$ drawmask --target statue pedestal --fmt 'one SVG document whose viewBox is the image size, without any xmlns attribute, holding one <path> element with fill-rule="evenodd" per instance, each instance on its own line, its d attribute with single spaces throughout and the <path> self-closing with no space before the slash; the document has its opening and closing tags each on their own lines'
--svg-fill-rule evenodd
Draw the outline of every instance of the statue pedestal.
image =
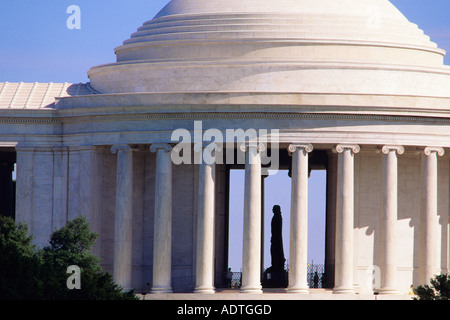
<svg viewBox="0 0 450 320">
<path fill-rule="evenodd" d="M 281 271 L 273 271 L 271 266 L 270 268 L 266 269 L 263 275 L 263 279 L 262 284 L 263 288 L 287 288 L 288 282 L 288 274 L 285 270 Z"/>
</svg>

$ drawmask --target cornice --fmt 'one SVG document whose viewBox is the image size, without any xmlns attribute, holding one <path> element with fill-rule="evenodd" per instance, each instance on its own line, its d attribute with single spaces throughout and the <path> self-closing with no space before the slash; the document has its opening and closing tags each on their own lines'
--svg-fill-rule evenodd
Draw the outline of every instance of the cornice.
<svg viewBox="0 0 450 320">
<path fill-rule="evenodd" d="M 100 115 L 95 115 L 91 116 L 87 115 L 60 118 L 63 123 L 66 123 L 101 122 L 160 120 L 190 120 L 213 119 L 305 119 L 316 119 L 320 120 L 324 119 L 337 120 L 357 120 L 388 121 L 415 122 L 424 123 L 422 122 L 440 123 L 450 123 L 450 117 L 418 116 L 394 115 L 368 114 L 329 113 L 303 112 L 252 112 L 193 112 L 147 113 L 114 114 Z"/>
<path fill-rule="evenodd" d="M 374 114 L 327 113 L 313 112 L 254 112 L 249 111 L 245 112 L 187 112 L 125 113 L 85 115 L 47 116 L 43 116 L 23 115 L 15 116 L 0 115 L 0 124 L 31 124 L 58 125 L 82 123 L 107 122 L 130 121 L 163 120 L 191 120 L 214 119 L 284 119 L 337 120 L 374 121 L 423 123 L 446 124 L 450 124 L 450 117 L 428 116 L 396 115 Z"/>
</svg>

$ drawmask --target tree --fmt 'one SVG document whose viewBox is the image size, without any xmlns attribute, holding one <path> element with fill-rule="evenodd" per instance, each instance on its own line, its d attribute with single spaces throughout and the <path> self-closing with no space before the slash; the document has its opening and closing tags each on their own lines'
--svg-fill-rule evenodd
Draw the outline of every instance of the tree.
<svg viewBox="0 0 450 320">
<path fill-rule="evenodd" d="M 437 275 L 432 279 L 430 281 L 431 285 L 422 285 L 417 287 L 413 290 L 417 297 L 415 300 L 450 300 L 450 274 L 440 274 L 442 275 Z"/>
<path fill-rule="evenodd" d="M 41 267 L 41 261 L 36 248 L 32 243 L 32 237 L 28 235 L 28 227 L 24 224 L 16 224 L 12 218 L 0 216 L 0 300 L 11 300 L 38 299 L 42 294 L 43 286 L 43 282 L 40 277 Z"/>
<path fill-rule="evenodd" d="M 98 235 L 90 231 L 89 225 L 84 217 L 78 217 L 59 230 L 55 231 L 50 238 L 50 245 L 46 247 L 42 250 L 42 258 L 44 265 L 45 274 L 43 276 L 47 283 L 45 287 L 45 294 L 47 298 L 61 300 L 71 299 L 94 300 L 121 300 L 136 299 L 134 292 L 124 292 L 120 286 L 114 283 L 110 274 L 104 273 L 99 265 L 99 259 L 90 251 L 94 245 Z M 70 275 L 66 272 L 69 266 L 76 266 L 80 268 L 81 272 L 81 289 L 69 289 L 66 284 L 67 279 Z"/>
<path fill-rule="evenodd" d="M 52 233 L 48 246 L 40 250 L 32 245 L 32 237 L 28 235 L 27 225 L 16 225 L 13 219 L 7 218 L 0 219 L 0 271 L 0 298 L 19 300 L 23 299 L 44 300 L 133 300 L 137 299 L 133 291 L 125 292 L 119 285 L 115 283 L 109 273 L 104 273 L 99 265 L 99 260 L 91 251 L 98 236 L 90 231 L 89 225 L 84 217 L 79 217 L 70 222 L 65 226 Z M 77 266 L 80 271 L 80 288 L 68 288 L 67 281 L 70 276 L 67 272 L 69 266 Z"/>
</svg>

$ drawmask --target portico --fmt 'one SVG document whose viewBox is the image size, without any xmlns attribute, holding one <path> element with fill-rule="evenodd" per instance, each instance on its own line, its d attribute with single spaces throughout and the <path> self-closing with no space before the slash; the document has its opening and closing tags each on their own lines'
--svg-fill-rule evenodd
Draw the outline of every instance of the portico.
<svg viewBox="0 0 450 320">
<path fill-rule="evenodd" d="M 360 293 L 361 287 L 366 285 L 359 278 L 362 272 L 355 272 L 361 265 L 357 258 L 357 235 L 358 225 L 354 220 L 361 219 L 355 211 L 355 163 L 363 149 L 365 155 L 369 153 L 369 158 L 376 157 L 379 164 L 378 181 L 374 181 L 382 191 L 382 195 L 379 199 L 378 224 L 376 228 L 379 252 L 378 256 L 379 272 L 368 278 L 372 282 L 377 278 L 381 286 L 362 288 L 367 292 L 374 290 L 384 294 L 404 294 L 407 289 L 397 283 L 398 273 L 403 267 L 398 258 L 398 253 L 401 249 L 398 238 L 398 160 L 405 152 L 405 147 L 398 145 L 376 145 L 338 144 L 328 151 L 337 155 L 337 164 L 335 168 L 328 168 L 338 177 L 333 187 L 336 193 L 329 199 L 336 199 L 335 226 L 335 239 L 327 239 L 336 245 L 332 250 L 335 257 L 334 294 L 351 294 Z M 292 199 L 290 211 L 291 228 L 290 232 L 289 283 L 286 293 L 306 294 L 311 293 L 306 280 L 307 229 L 308 197 L 308 156 L 314 149 L 314 145 L 306 143 L 289 144 L 287 149 L 292 159 Z M 261 206 L 253 206 L 261 203 L 261 164 L 260 155 L 265 149 L 257 144 L 244 144 L 241 149 L 246 155 L 246 159 L 243 258 L 244 263 L 240 293 L 262 294 L 260 256 L 261 236 Z M 171 144 L 157 144 L 150 146 L 151 151 L 161 152 L 160 157 L 156 156 L 155 173 L 155 183 L 163 186 L 154 188 L 162 193 L 155 199 L 167 199 L 159 205 L 155 205 L 155 216 L 154 233 L 159 235 L 153 252 L 153 279 L 152 294 L 173 293 L 171 280 L 172 256 L 172 242 L 178 240 L 171 233 L 172 217 L 172 195 L 173 181 L 170 175 L 172 164 L 170 160 Z M 197 169 L 198 189 L 198 204 L 196 244 L 195 294 L 215 294 L 214 263 L 217 253 L 214 246 L 216 209 L 215 202 L 217 183 L 215 164 L 201 163 Z M 431 235 L 420 238 L 423 242 L 418 248 L 422 254 L 431 255 L 429 265 L 420 265 L 417 270 L 419 279 L 423 279 L 439 272 L 441 263 L 435 249 L 437 243 L 441 243 L 439 225 L 436 221 L 436 208 L 430 204 L 437 202 L 437 191 L 436 182 L 438 178 L 437 163 L 438 157 L 444 155 L 444 149 L 439 147 L 414 148 L 408 154 L 421 159 L 422 165 L 416 168 L 424 179 L 420 181 L 424 188 L 433 190 L 426 193 L 420 202 L 422 209 L 421 216 L 431 218 L 421 218 L 419 228 L 424 231 L 427 227 L 435 231 Z M 127 167 L 118 166 L 117 177 L 123 176 Z M 128 243 L 131 237 L 124 237 L 120 244 Z M 122 222 L 116 220 L 116 229 L 121 229 Z M 121 180 L 117 179 L 117 190 L 121 190 Z M 121 259 L 123 264 L 127 260 Z"/>
</svg>

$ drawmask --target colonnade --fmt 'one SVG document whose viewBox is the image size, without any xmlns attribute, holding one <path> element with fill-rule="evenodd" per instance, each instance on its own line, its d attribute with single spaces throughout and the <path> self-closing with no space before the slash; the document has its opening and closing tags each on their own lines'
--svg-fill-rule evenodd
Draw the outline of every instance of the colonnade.
<svg viewBox="0 0 450 320">
<path fill-rule="evenodd" d="M 354 294 L 354 155 L 361 151 L 358 145 L 339 144 L 332 149 L 338 156 L 336 197 L 335 286 L 333 292 L 337 294 Z M 287 148 L 292 158 L 292 185 L 290 226 L 289 281 L 287 292 L 296 293 L 308 293 L 307 276 L 308 187 L 308 154 L 314 150 L 312 144 L 292 144 Z M 241 151 L 246 152 L 245 175 L 243 258 L 241 293 L 262 293 L 261 280 L 261 154 L 264 150 L 263 144 L 251 144 L 241 145 Z M 171 144 L 153 144 L 149 150 L 156 153 L 156 175 L 154 225 L 153 271 L 152 293 L 172 293 L 171 276 L 172 219 L 172 179 Z M 397 158 L 404 153 L 404 147 L 387 145 L 382 147 L 382 177 L 381 250 L 381 293 L 390 294 L 397 293 L 396 274 L 397 267 L 396 242 L 397 200 Z M 117 154 L 116 207 L 114 257 L 114 279 L 125 288 L 131 288 L 131 246 L 132 158 L 133 147 L 120 145 L 112 147 L 111 151 Z M 215 164 L 202 163 L 199 170 L 198 197 L 196 281 L 195 293 L 214 293 L 214 208 Z M 444 154 L 443 148 L 425 147 L 423 153 L 423 209 L 422 222 L 424 238 L 421 252 L 423 264 L 419 266 L 420 280 L 424 283 L 440 270 L 436 249 L 440 244 L 436 234 L 439 226 L 437 212 L 437 157 Z"/>
</svg>

